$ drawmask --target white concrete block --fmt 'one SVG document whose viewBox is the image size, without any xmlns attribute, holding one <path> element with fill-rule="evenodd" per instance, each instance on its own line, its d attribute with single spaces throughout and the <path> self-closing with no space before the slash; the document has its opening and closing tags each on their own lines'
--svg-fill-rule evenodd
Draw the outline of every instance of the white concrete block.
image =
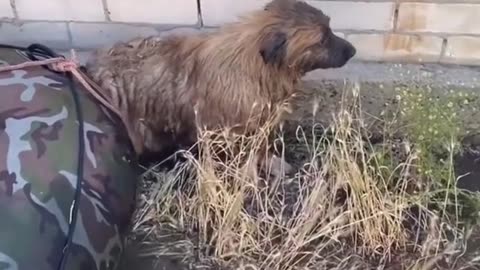
<svg viewBox="0 0 480 270">
<path fill-rule="evenodd" d="M 161 24 L 188 24 L 190 25 L 198 23 L 198 15 L 197 0 L 131 0 L 107 0 L 111 21 L 124 22 L 146 23 Z"/>
<path fill-rule="evenodd" d="M 67 21 L 104 21 L 105 17 L 101 0 L 40 0 L 16 0 L 16 8 L 20 19 L 35 20 Z"/>
</svg>

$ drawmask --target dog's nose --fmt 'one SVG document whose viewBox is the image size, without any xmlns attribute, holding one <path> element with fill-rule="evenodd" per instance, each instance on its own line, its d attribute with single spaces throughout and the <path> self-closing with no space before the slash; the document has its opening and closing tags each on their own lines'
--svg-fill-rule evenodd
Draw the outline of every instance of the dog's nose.
<svg viewBox="0 0 480 270">
<path fill-rule="evenodd" d="M 345 59 L 348 60 L 355 56 L 356 52 L 355 46 L 354 48 L 352 45 L 348 45 L 344 50 L 343 54 L 344 54 Z"/>
</svg>

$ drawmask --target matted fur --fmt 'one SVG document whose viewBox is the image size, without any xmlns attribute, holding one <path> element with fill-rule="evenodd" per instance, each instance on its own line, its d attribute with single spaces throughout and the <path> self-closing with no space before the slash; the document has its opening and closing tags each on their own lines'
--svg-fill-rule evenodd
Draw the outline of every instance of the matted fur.
<svg viewBox="0 0 480 270">
<path fill-rule="evenodd" d="M 351 44 L 332 34 L 329 25 L 329 18 L 320 11 L 304 3 L 291 0 L 274 0 L 261 10 L 252 13 L 213 32 L 190 35 L 172 36 L 162 39 L 155 37 L 134 40 L 127 43 L 119 43 L 106 50 L 98 51 L 93 62 L 87 64 L 88 73 L 107 93 L 113 105 L 121 111 L 128 124 L 127 128 L 134 137 L 135 150 L 140 154 L 146 150 L 160 152 L 171 146 L 189 146 L 196 141 L 197 124 L 210 129 L 222 127 L 235 127 L 238 132 L 254 131 L 271 114 L 272 110 L 294 94 L 302 76 L 307 72 L 319 68 L 341 67 L 356 53 Z M 251 123 L 252 116 L 260 120 Z"/>
</svg>

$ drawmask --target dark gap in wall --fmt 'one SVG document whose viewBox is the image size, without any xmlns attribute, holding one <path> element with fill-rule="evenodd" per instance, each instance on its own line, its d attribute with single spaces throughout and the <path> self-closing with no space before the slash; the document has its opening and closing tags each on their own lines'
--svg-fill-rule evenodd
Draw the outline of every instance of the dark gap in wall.
<svg viewBox="0 0 480 270">
<path fill-rule="evenodd" d="M 13 14 L 14 14 L 14 18 L 18 20 L 19 19 L 17 10 L 16 9 L 16 5 L 15 0 L 10 0 L 10 4 Z"/>
<path fill-rule="evenodd" d="M 445 55 L 447 47 L 447 38 L 443 38 L 443 40 L 440 54 L 439 61 L 441 61 L 444 57 L 445 59 Z"/>
<path fill-rule="evenodd" d="M 395 4 L 395 8 L 393 16 L 393 32 L 395 32 L 397 28 L 398 21 L 399 9 L 400 4 L 398 0 L 397 0 Z"/>
<path fill-rule="evenodd" d="M 197 4 L 198 18 L 198 23 L 200 27 L 203 27 L 204 26 L 203 21 L 201 7 L 201 0 L 197 0 Z"/>
<path fill-rule="evenodd" d="M 106 21 L 111 21 L 110 14 L 110 12 L 108 6 L 107 0 L 102 0 L 102 1 L 104 12 L 105 17 Z"/>
</svg>

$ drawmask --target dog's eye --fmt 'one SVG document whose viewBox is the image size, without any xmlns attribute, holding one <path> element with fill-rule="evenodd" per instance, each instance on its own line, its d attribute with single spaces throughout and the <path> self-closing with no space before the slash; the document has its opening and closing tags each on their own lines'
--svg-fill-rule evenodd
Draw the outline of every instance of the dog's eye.
<svg viewBox="0 0 480 270">
<path fill-rule="evenodd" d="M 333 34 L 331 30 L 332 29 L 327 29 L 322 36 L 320 42 L 321 45 L 325 45 L 329 40 Z"/>
<path fill-rule="evenodd" d="M 326 33 L 327 34 L 322 35 L 322 37 L 320 41 L 321 46 L 322 45 L 325 45 L 328 41 L 330 39 L 330 35 Z"/>
</svg>

